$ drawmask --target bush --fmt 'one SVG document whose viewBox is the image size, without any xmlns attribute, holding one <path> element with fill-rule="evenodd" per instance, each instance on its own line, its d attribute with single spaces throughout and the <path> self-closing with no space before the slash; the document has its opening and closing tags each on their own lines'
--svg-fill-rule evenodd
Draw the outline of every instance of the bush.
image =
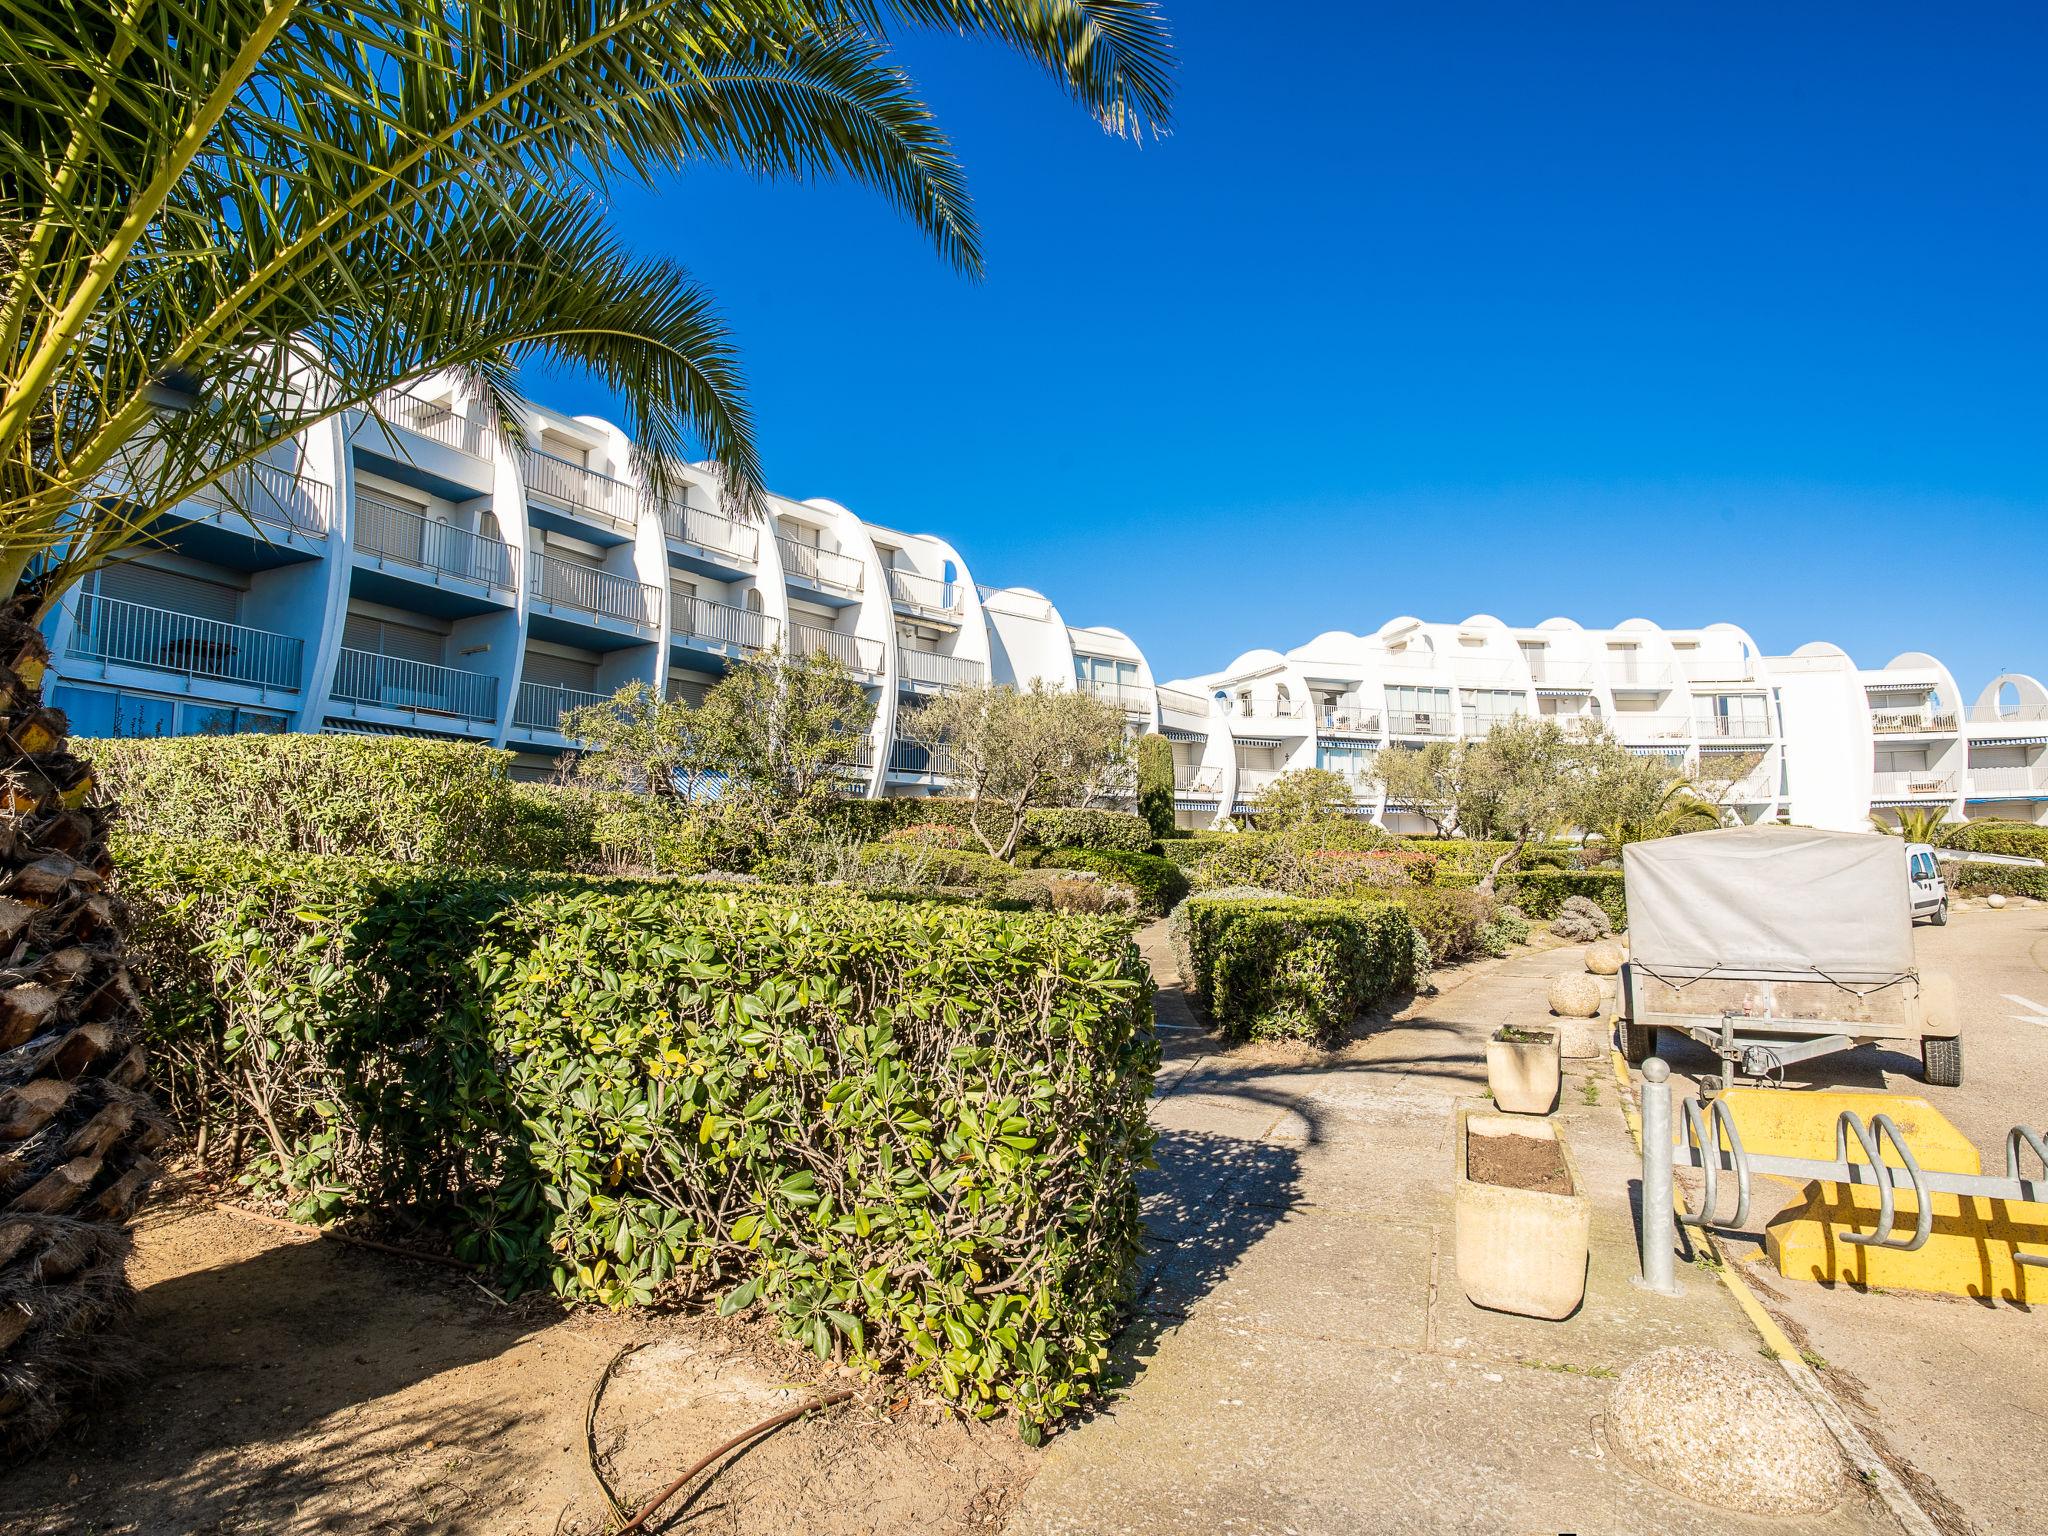
<svg viewBox="0 0 2048 1536">
<path fill-rule="evenodd" d="M 1144 966 L 1122 923 L 751 885 L 738 895 L 687 886 L 544 875 L 436 873 L 385 863 L 132 840 L 122 848 L 122 888 L 138 914 L 136 952 L 167 1101 L 188 1131 L 210 1123 L 209 1149 L 259 1193 L 284 1195 L 298 1216 L 397 1215 L 521 1286 L 548 1284 L 565 1299 L 621 1306 L 723 1288 L 723 1311 L 758 1303 L 819 1354 L 906 1368 L 983 1416 L 1010 1407 L 1028 1427 L 1055 1421 L 1100 1377 L 1140 1244 L 1137 1172 L 1150 1153 L 1147 1107 L 1157 1056 Z"/>
<path fill-rule="evenodd" d="M 1977 896 L 1999 894 L 2048 900 L 2048 869 L 2012 866 L 1958 864 L 1946 866 L 1943 871 L 1947 883 L 1955 893 Z"/>
<path fill-rule="evenodd" d="M 1943 827 L 1941 839 L 1943 846 L 1969 851 L 2048 860 L 2048 828 L 2007 821 L 1981 819 L 1959 824 L 1949 824 Z"/>
<path fill-rule="evenodd" d="M 1077 848 L 1058 848 L 1027 854 L 1022 861 L 1033 866 L 1089 870 L 1135 889 L 1146 914 L 1163 915 L 1187 897 L 1190 887 L 1189 879 L 1175 863 L 1155 855 L 1120 851 L 1100 852 Z"/>
<path fill-rule="evenodd" d="M 1127 812 L 1088 808 L 1041 807 L 1028 812 L 1023 843 L 1032 847 L 1079 847 L 1097 851 L 1151 852 L 1155 838 L 1144 818 Z M 916 824 L 940 824 L 968 829 L 973 802 L 952 796 L 867 801 L 850 799 L 827 802 L 819 813 L 831 824 L 845 828 L 863 842 L 879 840 L 894 831 Z M 969 830 L 969 847 L 980 847 Z"/>
<path fill-rule="evenodd" d="M 1411 886 L 1427 886 L 1434 882 L 1438 862 L 1434 855 L 1411 850 L 1388 848 L 1368 851 L 1332 850 L 1311 850 L 1301 858 L 1303 894 L 1337 898 L 1383 894 Z"/>
<path fill-rule="evenodd" d="M 1511 906 L 1496 906 L 1492 914 L 1480 927 L 1478 939 L 1481 952 L 1494 957 L 1505 956 L 1513 946 L 1526 943 L 1530 937 L 1531 927 L 1525 916 Z"/>
<path fill-rule="evenodd" d="M 899 844 L 957 850 L 968 849 L 971 834 L 962 827 L 940 822 L 917 822 L 886 833 L 879 841 L 888 844 Z"/>
<path fill-rule="evenodd" d="M 1136 742 L 1135 759 L 1138 810 L 1156 839 L 1172 838 L 1176 828 L 1176 801 L 1173 751 L 1171 741 L 1156 733 L 1148 733 Z"/>
<path fill-rule="evenodd" d="M 1395 891 L 1389 898 L 1396 901 L 1428 945 L 1432 963 L 1439 965 L 1470 958 L 1489 951 L 1481 936 L 1495 914 L 1495 901 L 1473 889 L 1418 887 Z"/>
<path fill-rule="evenodd" d="M 1158 856 L 1168 859 L 1185 872 L 1193 869 L 1210 853 L 1218 842 L 1226 839 L 1227 834 L 1196 834 L 1192 836 L 1157 840 L 1152 851 Z"/>
<path fill-rule="evenodd" d="M 1624 877 L 1620 871 L 1597 870 L 1576 872 L 1537 870 L 1504 874 L 1496 886 L 1498 896 L 1513 903 L 1532 918 L 1547 920 L 1557 916 L 1569 896 L 1584 896 L 1600 907 L 1615 928 L 1626 928 L 1627 915 Z"/>
<path fill-rule="evenodd" d="M 1394 990 L 1415 984 L 1416 936 L 1403 910 L 1389 903 L 1310 901 L 1295 899 L 1195 897 L 1177 911 L 1188 961 L 1182 980 L 1227 1037 L 1234 1039 L 1301 1039 L 1333 1044 L 1360 1013 Z"/>
</svg>

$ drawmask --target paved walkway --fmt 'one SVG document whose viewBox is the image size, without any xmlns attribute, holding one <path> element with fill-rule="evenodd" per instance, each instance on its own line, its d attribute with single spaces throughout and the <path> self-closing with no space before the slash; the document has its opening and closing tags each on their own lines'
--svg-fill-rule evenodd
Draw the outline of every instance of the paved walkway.
<svg viewBox="0 0 2048 1536">
<path fill-rule="evenodd" d="M 1705 1532 L 1769 1530 L 1836 1533 L 1895 1530 L 1882 1508 L 1857 1489 L 1827 1518 L 1790 1524 L 1743 1521 L 1662 1492 L 1629 1473 L 1605 1448 L 1598 1425 L 1613 1374 L 1655 1347 L 1687 1342 L 1755 1356 L 1759 1341 L 1724 1288 L 1698 1275 L 1676 1302 L 1636 1291 L 1631 1179 L 1638 1165 L 1605 1058 L 1570 1062 L 1559 1115 L 1595 1202 L 1588 1300 L 1571 1320 L 1549 1324 L 1478 1310 L 1456 1282 L 1451 1196 L 1454 1105 L 1484 1093 L 1483 1039 L 1502 1022 L 1544 1020 L 1547 978 L 1582 961 L 1577 948 L 1529 955 L 1447 974 L 1442 988 L 1334 1054 L 1255 1047 L 1227 1050 L 1187 1014 L 1159 925 L 1143 936 L 1161 986 L 1159 1019 L 1168 1047 L 1154 1112 L 1161 1143 L 1146 1208 L 1152 1242 L 1138 1316 L 1122 1342 L 1127 1392 L 1108 1409 L 1058 1437 L 1010 1525 L 1011 1536 L 1148 1533 L 1316 1536 L 1325 1532 Z"/>
</svg>

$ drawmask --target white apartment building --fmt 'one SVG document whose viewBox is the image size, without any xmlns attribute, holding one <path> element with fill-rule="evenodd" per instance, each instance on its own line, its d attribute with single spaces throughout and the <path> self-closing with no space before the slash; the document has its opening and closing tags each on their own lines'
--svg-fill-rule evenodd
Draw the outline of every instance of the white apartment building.
<svg viewBox="0 0 2048 1536">
<path fill-rule="evenodd" d="M 334 421 L 165 523 L 155 547 L 72 591 L 52 619 L 49 695 L 81 735 L 161 735 L 241 730 L 392 733 L 480 741 L 513 749 L 517 772 L 541 776 L 573 745 L 560 731 L 563 714 L 638 679 L 694 699 L 738 658 L 773 647 L 838 655 L 873 692 L 876 720 L 858 755 L 858 791 L 870 797 L 942 792 L 947 766 L 904 738 L 903 722 L 938 692 L 983 681 L 1086 689 L 1121 706 L 1134 731 L 1161 730 L 1173 743 L 1181 821 L 1207 827 L 1242 812 L 1277 773 L 1319 764 L 1355 780 L 1358 813 L 1397 831 L 1422 829 L 1412 810 L 1388 802 L 1364 772 L 1375 753 L 1482 734 L 1497 720 L 1520 714 L 1601 721 L 1636 751 L 1666 755 L 1710 783 L 1732 819 L 1855 829 L 1900 806 L 2048 824 L 2048 689 L 2029 675 L 2001 675 L 1967 706 L 1952 675 L 1931 656 L 1910 652 L 1871 672 L 1826 643 L 1770 658 L 1733 625 L 1669 631 L 1641 619 L 1596 632 L 1560 618 L 1523 630 L 1482 615 L 1454 625 L 1396 618 L 1368 636 L 1331 631 L 1290 652 L 1255 650 L 1214 674 L 1158 685 L 1139 646 L 1119 629 L 1071 626 L 1048 597 L 1027 588 L 982 588 L 950 542 L 873 523 L 836 502 L 769 496 L 763 518 L 735 518 L 708 468 L 678 466 L 679 489 L 660 500 L 638 482 L 625 435 L 605 421 L 531 408 L 515 443 L 451 380 L 438 380 Z"/>
<path fill-rule="evenodd" d="M 764 518 L 735 518 L 708 468 L 679 466 L 680 489 L 658 500 L 637 480 L 625 435 L 605 421 L 532 408 L 514 442 L 450 379 L 386 397 L 375 412 L 341 417 L 164 522 L 154 547 L 69 592 L 48 625 L 53 659 L 46 691 L 80 735 L 167 735 L 249 730 L 404 734 L 492 743 L 515 751 L 515 772 L 543 776 L 572 744 L 559 728 L 564 714 L 637 679 L 695 699 L 738 658 L 774 647 L 839 656 L 872 691 L 876 720 L 857 757 L 861 794 L 930 794 L 945 788 L 944 768 L 901 737 L 900 723 L 937 692 L 983 680 L 1084 688 L 1122 704 L 1136 731 L 1157 727 L 1153 680 L 1135 643 L 1116 630 L 1072 628 L 1048 599 L 1027 589 L 982 589 L 949 542 L 868 522 L 836 502 L 768 496 Z"/>
<path fill-rule="evenodd" d="M 1877 671 L 1861 669 L 1838 647 L 1814 642 L 1785 657 L 1767 657 L 1743 630 L 1728 624 L 1669 630 L 1640 619 L 1597 631 L 1560 618 L 1522 629 L 1482 614 L 1455 625 L 1396 618 L 1369 635 L 1330 631 L 1291 651 L 1254 650 L 1217 672 L 1159 687 L 1161 731 L 1174 743 L 1178 809 L 1183 826 L 1212 826 L 1248 810 L 1262 787 L 1283 772 L 1320 765 L 1354 780 L 1359 814 L 1400 833 L 1428 830 L 1412 809 L 1388 800 L 1365 770 L 1378 753 L 1482 735 L 1498 720 L 1521 715 L 1601 722 L 1632 750 L 1681 763 L 1737 822 L 1781 821 L 1826 828 L 1867 831 L 1873 817 L 1908 807 L 1936 808 L 1952 819 L 1986 817 L 2048 824 L 2048 689 L 2030 675 L 2003 674 L 1966 707 L 1953 676 L 1931 656 L 1907 652 Z"/>
</svg>

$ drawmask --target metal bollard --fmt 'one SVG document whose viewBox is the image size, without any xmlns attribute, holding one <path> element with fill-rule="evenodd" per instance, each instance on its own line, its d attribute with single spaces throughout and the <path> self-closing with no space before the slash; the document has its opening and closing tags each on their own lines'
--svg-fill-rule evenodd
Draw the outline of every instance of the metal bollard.
<svg viewBox="0 0 2048 1536">
<path fill-rule="evenodd" d="M 1676 1226 L 1674 1217 L 1672 1111 L 1669 1065 L 1658 1057 L 1650 1057 L 1642 1066 L 1641 1117 L 1642 1161 L 1641 1194 L 1641 1275 L 1632 1282 L 1639 1287 L 1664 1296 L 1681 1295 L 1674 1264 Z"/>
</svg>

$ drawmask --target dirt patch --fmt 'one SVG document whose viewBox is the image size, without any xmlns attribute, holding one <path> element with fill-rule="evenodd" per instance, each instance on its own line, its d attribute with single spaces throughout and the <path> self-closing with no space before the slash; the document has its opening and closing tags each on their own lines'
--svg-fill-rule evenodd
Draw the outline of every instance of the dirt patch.
<svg viewBox="0 0 2048 1536">
<path fill-rule="evenodd" d="M 568 1314 L 543 1297 L 503 1307 L 465 1275 L 266 1227 L 195 1201 L 153 1207 L 139 1231 L 131 1272 L 141 1296 L 130 1340 L 141 1380 L 114 1392 L 78 1429 L 9 1477 L 0 1491 L 0 1536 L 391 1533 L 588 1534 L 601 1530 L 605 1508 L 588 1468 L 583 1419 L 593 1384 L 622 1348 L 633 1345 L 604 1394 L 596 1435 L 606 1474 L 624 1505 L 638 1504 L 725 1438 L 827 1387 L 855 1386 L 854 1402 L 791 1426 L 727 1461 L 652 1527 L 731 1536 L 741 1533 L 995 1532 L 1037 1463 L 1007 1426 L 972 1424 L 898 1385 L 855 1378 L 781 1342 L 767 1329 L 699 1317 Z"/>
<path fill-rule="evenodd" d="M 1571 1195 L 1572 1185 L 1559 1144 L 1555 1140 L 1512 1134 L 1470 1136 L 1467 1145 L 1467 1171 L 1470 1181 L 1552 1194 Z"/>
</svg>

